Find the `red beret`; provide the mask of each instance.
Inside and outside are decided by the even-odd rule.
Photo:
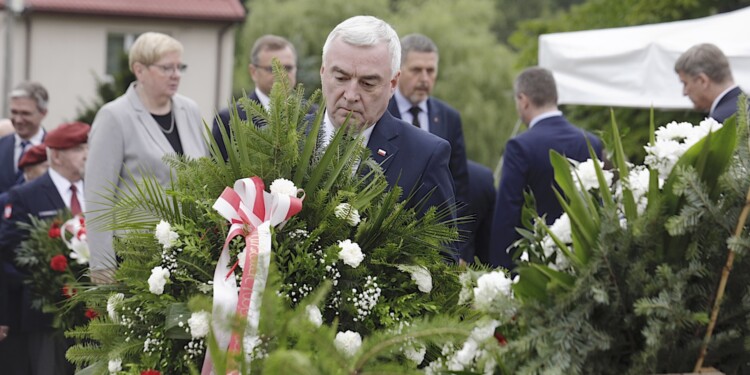
[[[44,144],[40,144],[32,147],[27,150],[23,155],[19,161],[18,166],[19,169],[23,169],[27,166],[29,166],[41,163],[47,160],[46,146]]]
[[[44,139],[44,143],[47,147],[55,149],[65,149],[74,147],[80,144],[87,143],[88,138],[88,134],[90,130],[90,125],[82,122],[74,122],[70,123],[64,123],[48,133]]]

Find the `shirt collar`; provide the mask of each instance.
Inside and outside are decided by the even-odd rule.
[[[69,206],[70,202],[70,198],[72,195],[70,188],[71,182],[64,177],[59,173],[51,167],[48,170],[49,175],[59,194],[65,203],[66,207],[70,208]],[[83,196],[83,180],[79,180],[71,185],[75,185],[77,190],[77,198],[82,206],[84,201]],[[83,209],[83,206],[80,207]]]
[[[266,95],[263,93],[256,87],[255,89],[255,93],[258,98],[261,105],[267,110],[269,109],[270,103],[270,98]]]
[[[409,113],[409,111],[413,106],[409,100],[401,93],[398,87],[395,92],[394,96],[402,119],[406,113]],[[422,112],[427,113],[427,98],[416,105],[421,109]]]
[[[36,134],[31,137],[30,137],[28,141],[33,145],[37,145],[43,143],[44,131],[40,125],[40,127]],[[16,133],[14,136],[15,140],[15,143],[16,147],[20,146],[23,139]]]
[[[535,117],[531,120],[529,124],[529,128],[531,128],[539,122],[545,119],[558,116],[562,116],[562,112],[558,110],[555,110],[551,111],[545,112]]]
[[[328,114],[327,109],[326,110],[323,119],[322,129],[324,133],[323,138],[323,147],[327,147],[334,135],[336,130],[331,121]],[[365,129],[360,133],[363,137],[363,144],[366,148],[374,128],[377,123]]]
[[[720,94],[714,100],[710,109],[709,114],[712,114],[715,110],[719,103],[727,94],[729,92],[734,89],[738,87],[738,85],[736,84],[731,86],[726,89]]]

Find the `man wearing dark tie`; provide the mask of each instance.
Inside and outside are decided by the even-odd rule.
[[[403,190],[401,201],[412,195],[407,205],[408,209],[414,207],[423,200],[422,213],[432,206],[443,207],[454,204],[454,189],[449,166],[450,146],[447,141],[396,118],[387,111],[388,102],[396,89],[399,80],[401,47],[397,34],[389,24],[372,16],[355,16],[340,23],[329,35],[323,47],[322,64],[320,72],[326,107],[322,129],[328,137],[350,117],[348,126],[358,129],[371,153],[372,158],[381,165],[389,186],[399,185]]]
[[[674,68],[683,86],[683,95],[688,96],[693,103],[696,110],[708,112],[708,116],[721,123],[738,111],[738,100],[742,90],[734,81],[728,59],[718,47],[712,44],[705,43],[693,46],[681,55],[676,62]]]
[[[274,82],[274,77],[272,69],[273,58],[277,59],[286,72],[291,87],[296,86],[297,58],[296,51],[292,43],[282,37],[268,34],[261,37],[256,40],[251,50],[248,72],[255,85],[255,89],[248,95],[249,99],[262,105],[265,109],[269,108],[271,90]],[[213,120],[212,134],[218,145],[224,159],[227,160],[227,153],[219,125],[221,123],[229,136],[229,130],[230,108],[224,108],[218,114],[218,119]],[[247,120],[247,113],[238,102],[236,107],[240,120]],[[256,126],[261,125],[253,121]]]
[[[571,124],[558,109],[556,84],[551,72],[543,68],[533,67],[525,70],[517,77],[514,86],[516,108],[523,123],[529,125],[527,131],[509,140],[506,144],[492,227],[492,247],[489,255],[490,265],[513,269],[513,245],[521,236],[515,229],[521,226],[521,214],[524,201],[524,192],[531,192],[535,198],[537,214],[545,217],[548,226],[561,216],[563,211],[554,193],[554,170],[550,161],[549,150],[554,150],[569,159],[584,161],[589,159],[587,139],[601,160],[603,146],[601,141],[595,136]]]
[[[88,147],[87,142],[90,125],[78,122],[60,125],[48,134],[45,140],[49,164],[48,172],[34,180],[10,190],[4,212],[4,219],[0,225],[0,254],[2,258],[0,277],[3,282],[0,288],[0,299],[4,302],[0,307],[0,333],[0,359],[4,374],[68,374],[71,370],[64,357],[66,347],[62,333],[51,328],[52,317],[32,307],[30,291],[23,283],[24,274],[15,264],[16,249],[28,234],[17,226],[19,222],[30,222],[29,215],[43,219],[56,217],[60,210],[67,208],[75,215],[84,211],[83,180]]]
[[[0,138],[0,193],[7,191],[13,186],[23,182],[23,176],[17,165],[24,153],[31,147],[42,143],[45,134],[41,124],[47,113],[48,103],[48,92],[41,84],[34,82],[22,82],[10,92],[10,114],[15,133]]]

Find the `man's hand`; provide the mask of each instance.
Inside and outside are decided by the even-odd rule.
[[[115,283],[114,274],[117,269],[111,268],[105,268],[107,269],[93,270],[90,271],[90,278],[93,283],[98,285],[113,284]]]
[[[3,341],[8,335],[9,330],[9,326],[0,325],[0,341]]]

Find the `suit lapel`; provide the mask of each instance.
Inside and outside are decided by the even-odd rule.
[[[396,99],[394,94],[389,101],[388,109],[387,109],[392,115],[394,117],[398,119],[402,119],[401,116],[399,108]]]
[[[386,171],[399,149],[395,141],[399,134],[400,123],[387,111],[386,111],[374,128],[368,143],[368,147],[371,151],[372,158]]]
[[[429,132],[442,138],[447,140],[446,127],[446,122],[443,111],[441,110],[440,106],[436,105],[435,101],[430,97],[427,102],[429,123]]]
[[[45,173],[43,176],[39,177],[41,179],[40,184],[42,188],[41,189],[51,205],[50,207],[54,207],[56,209],[62,209],[66,207],[66,205],[59,193],[50,176],[49,173]]]
[[[135,87],[136,83],[132,83],[127,92],[129,102],[134,109],[141,131],[147,134],[159,148],[162,153],[173,153],[174,151],[165,136],[163,135],[159,125],[153,118],[143,105],[140,100],[136,92]]]

